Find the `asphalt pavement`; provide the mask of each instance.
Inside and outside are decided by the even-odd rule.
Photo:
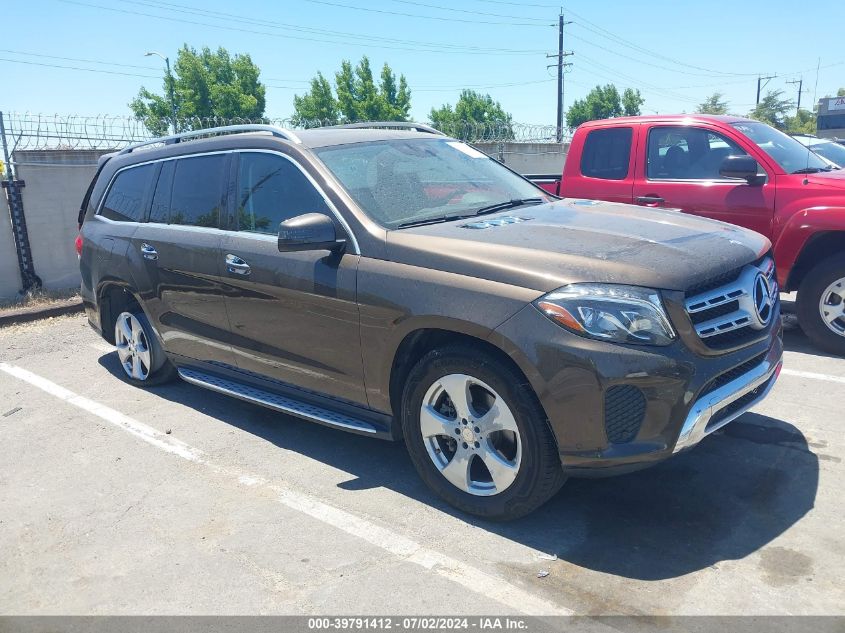
[[[767,401],[689,451],[647,471],[603,480],[569,480],[552,501],[530,516],[512,523],[490,523],[459,513],[440,501],[419,481],[402,446],[356,436],[276,413],[180,382],[142,391],[123,382],[114,351],[87,326],[84,316],[73,315],[0,329],[0,614],[647,614],[651,615],[742,614],[845,614],[845,522],[843,511],[845,360],[816,352],[797,329],[787,331],[785,369]]]

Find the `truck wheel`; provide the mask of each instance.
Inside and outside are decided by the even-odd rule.
[[[147,318],[141,311],[133,312],[120,313],[115,322],[115,341],[119,360],[127,381],[134,385],[146,387],[164,383],[174,378],[177,372],[162,350]]]
[[[431,351],[412,368],[404,389],[402,403],[402,422],[405,441],[415,467],[426,484],[447,502],[461,510],[487,519],[506,520],[525,515],[544,503],[559,490],[565,479],[562,470],[556,442],[539,401],[525,381],[512,367],[490,355],[461,346]]]
[[[802,329],[815,345],[824,350],[839,355],[845,355],[845,255],[837,255],[821,262],[806,275],[799,288],[798,299],[798,311],[799,323]]]

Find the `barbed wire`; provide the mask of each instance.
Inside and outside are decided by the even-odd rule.
[[[171,133],[173,123],[167,119],[141,119],[124,116],[104,115],[90,116],[4,112],[3,116],[9,153],[24,150],[114,150]],[[555,143],[556,126],[518,123],[500,121],[487,123],[453,122],[435,127],[450,136],[471,142],[488,143],[512,142],[525,143]],[[337,122],[286,118],[262,118],[258,119],[207,117],[177,119],[177,130],[185,131],[240,124],[263,124],[295,129],[307,129],[331,125]]]

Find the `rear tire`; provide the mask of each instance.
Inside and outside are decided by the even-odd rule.
[[[460,510],[486,519],[509,520],[528,514],[549,500],[560,488],[565,480],[555,440],[544,412],[531,387],[511,365],[491,355],[466,346],[452,346],[427,353],[411,370],[402,396],[402,422],[405,441],[414,466],[426,484],[443,499]]]
[[[824,260],[807,273],[799,288],[797,304],[797,309],[800,327],[815,345],[821,349],[834,354],[845,356],[845,255],[837,255]]]
[[[122,312],[115,321],[115,344],[124,379],[131,384],[141,387],[148,387],[164,383],[174,379],[177,373],[175,367],[167,358],[145,314],[138,310]]]

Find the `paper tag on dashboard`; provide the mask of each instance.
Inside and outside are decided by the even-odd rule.
[[[486,158],[485,154],[477,150],[462,142],[456,141],[451,141],[446,144],[472,158]]]

